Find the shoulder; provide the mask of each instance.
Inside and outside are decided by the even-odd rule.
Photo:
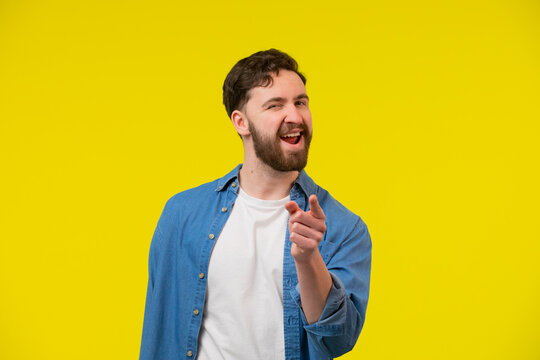
[[[302,169],[296,182],[306,196],[306,201],[312,193],[316,195],[326,217],[327,227],[332,226],[332,230],[338,230],[343,235],[355,231],[366,231],[366,225],[360,217],[346,207],[332,196],[329,192],[319,185],[314,182],[312,178],[308,176],[306,172]]]
[[[179,207],[184,206],[185,203],[193,201],[202,197],[207,197],[213,195],[217,192],[218,184],[218,179],[211,182],[205,183],[195,187],[177,193],[168,199],[166,206],[171,207]]]
[[[360,216],[349,209],[336,199],[326,190],[318,185],[316,185],[314,191],[325,214],[329,238],[328,240],[332,242],[336,241],[339,239],[343,240],[349,238],[355,234],[362,234],[367,233],[367,226]]]
[[[163,212],[165,214],[177,214],[181,213],[187,209],[195,209],[203,204],[208,203],[208,200],[217,196],[218,179],[211,182],[205,183],[196,187],[185,190],[178,193],[169,198],[166,203]]]
[[[238,178],[238,174],[241,164],[239,164],[227,174],[210,182],[205,183],[196,187],[191,188],[178,193],[171,197],[167,202],[165,206],[165,211],[177,212],[189,207],[190,211],[206,206],[217,198],[219,193],[222,193],[225,188],[232,182],[234,187],[234,181]]]
[[[321,187],[317,185],[316,194],[320,204],[337,216],[346,218],[352,220],[356,220],[360,217],[354,213],[346,207],[340,202],[331,195],[328,191]]]

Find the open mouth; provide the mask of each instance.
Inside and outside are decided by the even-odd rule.
[[[301,138],[301,132],[297,132],[288,134],[285,135],[280,137],[282,141],[286,142],[290,144],[298,144]]]

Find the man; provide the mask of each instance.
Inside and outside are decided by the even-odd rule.
[[[175,195],[168,201],[158,222],[150,247],[149,276],[140,359],[327,359],[339,356],[352,349],[363,326],[368,298],[371,260],[371,240],[365,223],[330,196],[328,192],[315,184],[304,171],[312,134],[312,122],[304,76],[298,70],[296,61],[283,52],[272,49],[256,53],[238,62],[228,74],[223,87],[224,103],[229,116],[244,145],[244,162],[222,178]]]

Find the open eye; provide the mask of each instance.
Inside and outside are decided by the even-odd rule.
[[[302,100],[297,100],[295,104],[298,106],[304,106],[306,105],[306,101]]]

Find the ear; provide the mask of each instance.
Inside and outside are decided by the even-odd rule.
[[[238,110],[234,110],[231,115],[231,120],[233,124],[233,125],[240,136],[245,136],[250,135],[249,127],[248,122],[246,115],[242,111]]]

